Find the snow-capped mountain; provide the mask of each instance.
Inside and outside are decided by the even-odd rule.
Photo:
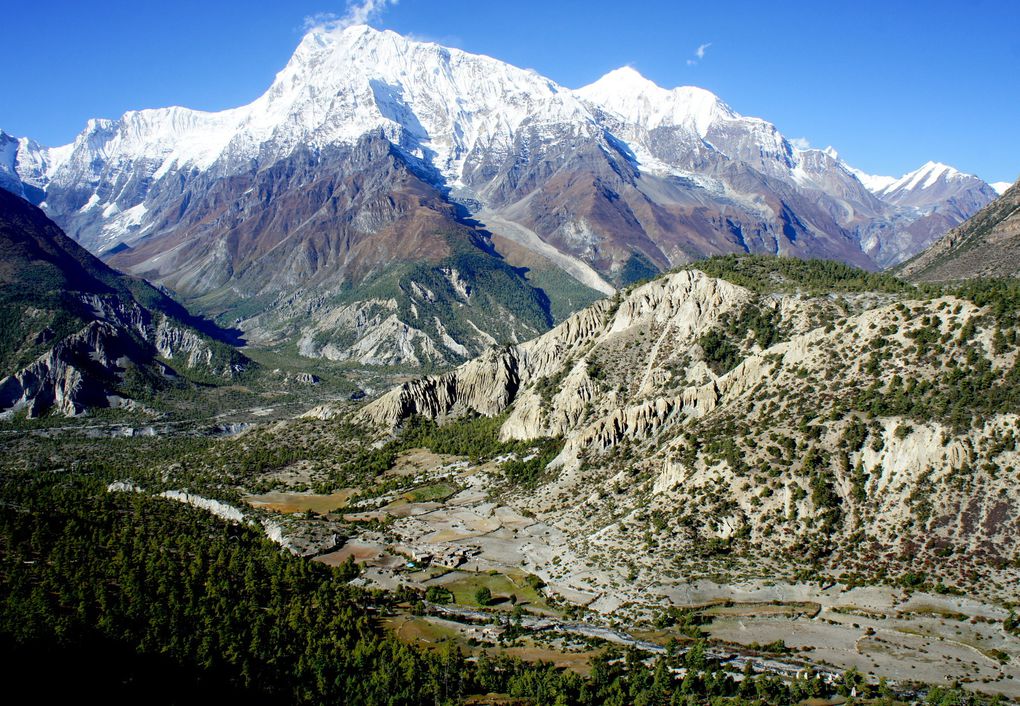
[[[898,178],[893,177],[869,175],[855,169],[849,168],[859,180],[883,202],[896,207],[895,217],[899,220],[894,230],[885,229],[873,230],[862,238],[862,245],[878,263],[885,266],[897,264],[929,246],[951,229],[963,222],[997,197],[997,191],[978,177],[963,173],[946,164],[930,161],[919,168]]]
[[[741,116],[710,92],[697,87],[685,86],[669,90],[660,87],[630,67],[623,67],[607,74],[595,82],[576,91],[579,96],[611,116],[618,131],[629,136],[628,144],[635,148],[640,160],[649,170],[673,171],[678,167],[696,168],[702,151],[716,151],[730,158],[754,165],[766,171],[790,176],[796,162],[792,147],[773,125],[761,119]],[[664,142],[670,143],[668,153],[663,155]],[[669,133],[669,139],[663,140],[663,132]],[[674,148],[686,148],[686,153]]]
[[[960,172],[949,165],[930,161],[919,168],[899,178],[863,175],[860,171],[854,171],[865,185],[877,196],[883,200],[898,205],[906,205],[923,207],[939,203],[950,197],[972,190],[985,191],[994,189],[977,177]]]
[[[991,189],[975,178],[966,185],[945,169],[899,184],[858,173],[828,151],[795,149],[771,123],[739,115],[709,91],[692,87],[662,89],[627,67],[575,91],[503,62],[361,26],[310,30],[265,94],[246,106],[212,114],[178,107],[128,112],[117,120],[92,120],[71,145],[48,150],[24,139],[0,152],[0,170],[12,189],[39,189],[47,211],[72,236],[95,252],[116,250],[112,263],[166,285],[209,309],[263,325],[268,312],[274,312],[273,336],[293,335],[296,311],[322,321],[323,298],[357,291],[402,263],[426,261],[451,272],[447,284],[480,275],[448,264],[463,244],[531,274],[518,284],[555,299],[567,290],[591,294],[709,254],[745,251],[834,258],[866,267],[885,266],[916,251],[991,200]],[[391,316],[457,358],[493,337],[478,313],[453,325],[451,317],[422,321],[421,282],[401,281]],[[529,314],[502,334],[523,335],[541,322]],[[557,287],[536,284],[540,272],[557,272]],[[406,360],[436,357],[413,347],[408,336]]]
[[[26,137],[16,138],[0,130],[0,187],[12,192],[36,204],[43,198],[45,188],[50,181],[57,167],[64,163],[71,151],[72,145],[53,148],[44,147]]]
[[[179,107],[126,112],[119,120],[92,120],[74,142],[59,152],[61,163],[49,182],[57,190],[79,193],[73,204],[81,211],[102,211],[107,220],[137,205],[147,185],[179,172],[215,170],[221,176],[243,171],[254,161],[264,165],[287,157],[298,147],[316,150],[338,145],[354,145],[361,136],[375,130],[451,182],[461,177],[467,156],[478,146],[490,154],[505,154],[521,122],[552,122],[580,127],[592,124],[586,110],[573,95],[540,76],[491,59],[427,43],[410,42],[396,34],[359,26],[342,31],[314,30],[304,37],[291,59],[264,94],[249,105],[213,114]],[[96,248],[107,247],[131,235],[120,222],[83,241]],[[113,181],[119,188],[106,188]]]
[[[611,71],[595,82],[576,91],[577,95],[613,114],[629,124],[640,126],[647,130],[665,126],[670,127],[681,126],[704,139],[713,124],[721,120],[738,120],[743,119],[711,92],[692,86],[679,87],[672,90],[662,88],[644,77],[634,68],[627,66]]]
[[[19,141],[0,130],[0,187],[24,197],[24,192],[22,182],[17,172],[16,163],[19,146]]]

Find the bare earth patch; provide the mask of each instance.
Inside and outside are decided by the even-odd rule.
[[[286,514],[312,511],[318,514],[325,514],[345,507],[352,496],[357,493],[357,489],[348,488],[328,495],[323,495],[304,493],[273,492],[260,495],[246,496],[243,500],[253,507]]]

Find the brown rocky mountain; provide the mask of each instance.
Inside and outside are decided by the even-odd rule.
[[[72,416],[100,407],[134,407],[155,390],[185,383],[187,377],[230,379],[249,365],[249,360],[228,345],[208,335],[216,330],[191,316],[175,302],[145,282],[118,274],[65,235],[42,211],[9,192],[0,190],[0,252],[5,253],[0,266],[0,418],[23,412],[32,417],[50,413]]]
[[[899,274],[911,280],[935,282],[990,277],[1017,277],[1020,273],[1020,183],[1017,183],[965,223],[954,229],[924,252],[906,263],[899,270]]]
[[[824,257],[873,268],[874,264],[862,250],[850,224],[837,222],[825,204],[784,182],[717,153],[705,158],[699,168],[699,177],[716,179],[718,184],[739,184],[743,198],[706,188],[694,178],[656,174],[641,170],[625,147],[616,141],[601,138],[576,144],[564,139],[541,142],[524,138],[531,146],[525,160],[515,156],[488,183],[477,185],[487,207],[477,217],[488,226],[487,212],[537,233],[543,241],[589,265],[613,283],[622,284],[704,257],[735,252],[779,253],[801,257]],[[860,186],[860,199],[881,211],[873,198]],[[749,206],[747,194],[754,194],[754,206]],[[499,225],[489,226],[499,234]]]
[[[251,343],[269,346],[295,340],[301,354],[378,364],[417,364],[453,362],[478,352],[499,340],[522,341],[546,330],[554,321],[546,293],[529,281],[524,270],[508,265],[483,231],[465,221],[424,173],[424,168],[379,134],[370,132],[352,146],[315,151],[302,148],[269,167],[227,177],[198,176],[186,189],[155,187],[148,198],[167,216],[152,233],[108,255],[109,263],[166,285],[205,311],[223,317],[244,328]],[[590,302],[595,293],[588,293],[580,302]]]

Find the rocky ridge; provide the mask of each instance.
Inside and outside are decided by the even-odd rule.
[[[505,489],[504,500],[577,538],[581,556],[633,563],[637,572],[705,571],[707,567],[762,571],[766,557],[784,567],[793,556],[846,576],[882,577],[911,571],[959,585],[984,576],[991,592],[1015,580],[1020,507],[1015,485],[1019,468],[1013,429],[1018,413],[1011,381],[1017,364],[1017,346],[1005,343],[1014,324],[969,301],[949,296],[919,300],[908,288],[809,294],[793,286],[758,292],[690,270],[669,275],[583,310],[533,342],[490,352],[448,374],[406,383],[364,407],[359,419],[391,429],[416,414],[452,423],[467,414],[502,415],[501,437],[524,440],[561,435],[565,443],[534,489]]]
[[[0,240],[7,258],[0,268],[0,311],[5,327],[0,386],[0,415],[8,417],[21,411],[33,418],[48,413],[73,416],[101,407],[138,407],[134,397],[147,397],[156,389],[181,382],[181,374],[230,380],[251,363],[228,345],[195,328],[195,321],[178,305],[147,284],[115,273],[68,238],[39,210],[17,196],[0,192]]]

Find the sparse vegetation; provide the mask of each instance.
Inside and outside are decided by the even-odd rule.
[[[728,255],[715,257],[693,263],[687,267],[700,270],[713,277],[717,277],[760,293],[795,292],[817,295],[833,292],[876,292],[894,294],[904,294],[918,292],[913,286],[889,274],[870,273],[839,262],[823,260],[805,260],[789,257],[778,257],[763,255]]]

